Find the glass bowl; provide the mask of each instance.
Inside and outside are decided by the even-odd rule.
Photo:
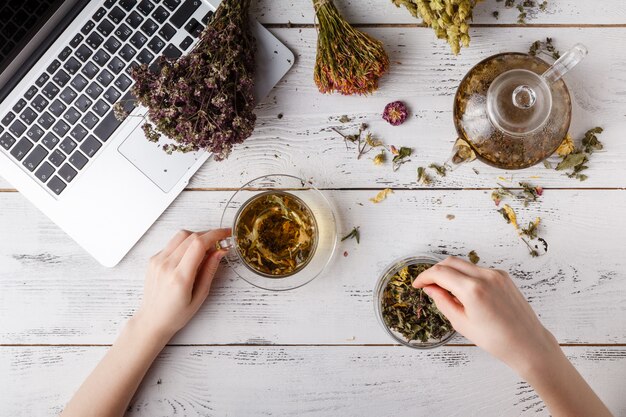
[[[399,343],[405,346],[417,349],[429,349],[441,346],[447,344],[457,333],[453,330],[440,339],[431,339],[425,342],[418,340],[407,341],[402,334],[389,328],[384,321],[382,314],[382,304],[384,291],[392,277],[404,267],[417,264],[428,264],[433,265],[443,260],[429,255],[415,255],[402,258],[395,261],[385,269],[378,281],[374,290],[374,301],[375,313],[380,324],[391,337]]]
[[[286,276],[274,276],[261,273],[244,262],[235,238],[231,238],[228,243],[231,249],[225,257],[229,266],[238,276],[254,286],[267,290],[280,291],[298,288],[308,283],[321,274],[330,262],[335,252],[337,244],[337,226],[333,207],[327,198],[310,182],[295,176],[284,174],[273,174],[251,180],[234,193],[227,203],[221,218],[220,227],[236,229],[236,222],[243,207],[252,199],[263,193],[275,192],[281,194],[289,194],[304,203],[313,216],[317,231],[315,251],[306,262],[294,272]]]

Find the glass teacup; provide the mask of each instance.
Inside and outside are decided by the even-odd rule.
[[[309,183],[297,177],[286,175],[268,175],[251,181],[238,190],[228,202],[222,217],[221,227],[232,227],[233,235],[217,244],[222,249],[231,249],[226,258],[230,266],[241,278],[258,287],[273,290],[284,290],[296,288],[309,282],[323,271],[331,259],[335,249],[337,239],[335,218],[332,207],[323,194]]]

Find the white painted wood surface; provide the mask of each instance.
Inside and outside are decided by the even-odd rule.
[[[596,2],[550,0],[548,11],[532,18],[528,27],[514,25],[517,13],[489,0],[476,7],[471,46],[456,57],[411,15],[384,0],[337,1],[346,16],[385,43],[392,62],[392,70],[383,80],[380,91],[369,97],[320,96],[311,80],[316,38],[310,0],[259,0],[254,14],[298,55],[294,68],[258,108],[259,122],[254,136],[225,163],[205,165],[189,187],[115,270],[102,268],[0,178],[0,416],[55,416],[100,357],[139,302],[146,261],[180,227],[198,230],[215,227],[232,189],[257,176],[281,171],[311,178],[324,189],[335,204],[343,233],[360,224],[363,242],[344,242],[327,273],[302,289],[278,294],[255,289],[224,268],[208,302],[158,359],[129,410],[128,416],[255,416],[259,415],[372,416],[398,415],[437,416],[489,416],[548,415],[536,394],[505,367],[458,336],[451,347],[418,353],[392,344],[373,314],[372,289],[380,271],[396,257],[417,252],[463,255],[476,249],[483,264],[508,270],[549,329],[553,331],[573,361],[616,415],[626,415],[623,393],[626,374],[626,221],[623,214],[626,208],[626,92],[626,12],[620,0]],[[489,55],[506,51],[526,51],[532,41],[551,35],[561,51],[578,41],[589,46],[590,55],[567,79],[574,103],[573,136],[599,124],[606,150],[593,156],[588,182],[580,183],[541,166],[522,171],[503,172],[478,163],[460,169],[428,188],[415,183],[415,167],[446,160],[455,137],[451,108],[456,86],[471,66]],[[500,176],[512,178],[510,184],[526,179],[549,188],[539,202],[518,211],[524,221],[540,215],[549,253],[533,260],[497,212],[488,195]],[[359,160],[328,127],[355,128],[360,122],[370,123],[373,132],[387,143],[414,147],[413,159],[394,174],[389,166],[376,168],[369,159]],[[400,98],[408,103],[413,117],[402,127],[391,127],[379,118],[385,103]],[[396,192],[379,206],[367,200],[385,186]],[[344,125],[337,121],[344,113],[356,120]],[[490,13],[500,9],[499,21]]]
[[[229,347],[170,347],[165,349],[145,379],[127,414],[132,417],[205,416],[336,416],[355,417],[410,416],[415,417],[541,416],[548,415],[544,405],[531,388],[506,367],[475,347],[449,347],[420,352],[398,347],[251,347],[233,346]],[[0,383],[4,410],[11,410],[10,417],[52,416],[57,414],[79,384],[105,352],[104,347],[28,347],[0,349],[0,371],[4,377]],[[626,366],[626,348],[568,347],[564,351],[616,416],[626,415],[626,405],[623,399],[624,370]]]

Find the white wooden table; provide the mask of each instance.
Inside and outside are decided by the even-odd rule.
[[[403,9],[397,9],[387,0],[336,1],[347,17],[384,42],[393,64],[378,93],[366,98],[319,95],[312,81],[316,37],[310,0],[260,0],[253,13],[298,55],[294,68],[259,107],[256,134],[225,163],[207,163],[179,198],[117,268],[105,270],[3,180],[0,185],[0,416],[54,416],[100,359],[138,303],[147,259],[180,227],[195,230],[217,227],[223,206],[234,190],[249,179],[269,173],[292,173],[313,179],[336,204],[342,233],[361,225],[361,245],[351,240],[340,244],[340,253],[324,276],[297,290],[279,294],[256,289],[223,268],[210,297],[195,319],[166,348],[150,371],[128,411],[128,416],[259,416],[263,415],[368,416],[478,416],[548,415],[544,405],[529,386],[501,364],[459,336],[447,347],[421,352],[394,345],[378,324],[373,312],[372,289],[381,270],[394,258],[416,252],[464,255],[476,249],[483,264],[508,270],[542,319],[564,347],[566,353],[616,415],[626,415],[626,139],[626,12],[621,1],[550,0],[549,8],[524,27],[514,24],[517,13],[492,0],[477,7],[471,45],[457,57]],[[531,42],[550,36],[561,51],[579,41],[589,46],[590,56],[567,78],[574,102],[573,137],[596,125],[604,126],[605,151],[593,155],[588,180],[581,183],[540,165],[527,170],[507,173],[476,163],[479,175],[467,166],[426,188],[416,183],[415,167],[446,160],[455,137],[451,110],[455,89],[463,76],[477,61],[500,51],[527,51]],[[530,180],[547,188],[540,202],[520,211],[522,217],[542,216],[544,235],[550,246],[548,255],[533,260],[497,212],[489,195],[499,176]],[[414,157],[396,173],[356,157],[330,129],[343,113],[355,119],[345,129],[366,121],[386,143],[414,147]],[[399,127],[391,127],[379,117],[385,103],[401,98],[411,107],[411,120]],[[387,186],[396,192],[378,206],[367,200]],[[501,10],[497,22],[490,12]]]

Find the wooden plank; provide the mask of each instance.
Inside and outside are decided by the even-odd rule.
[[[459,168],[454,174],[432,185],[439,188],[490,187],[495,185],[498,176],[516,175],[517,180],[537,175],[542,185],[553,187],[626,187],[626,141],[621,139],[626,129],[626,112],[624,108],[626,89],[626,57],[614,51],[626,49],[626,28],[479,28],[475,30],[473,45],[456,58],[450,54],[446,45],[435,40],[430,31],[422,28],[377,28],[367,30],[385,42],[393,63],[391,71],[383,80],[380,91],[369,97],[349,97],[319,94],[311,80],[315,56],[316,34],[314,29],[277,29],[273,30],[298,56],[295,67],[258,108],[258,122],[255,134],[224,163],[207,163],[191,181],[190,187],[229,188],[238,187],[247,180],[270,173],[290,171],[314,178],[320,186],[333,188],[362,187],[416,187],[416,167],[447,161],[456,135],[452,120],[452,104],[456,87],[464,75],[475,63],[492,54],[505,51],[527,51],[530,44],[537,39],[553,35],[558,48],[563,50],[578,41],[587,44],[591,52],[589,57],[573,72],[566,76],[574,101],[572,132],[579,139],[588,128],[600,125],[607,129],[601,138],[607,149],[594,155],[590,164],[589,180],[581,183],[543,166],[516,172],[506,172],[475,162],[479,176],[468,166]],[[354,132],[362,121],[369,123],[373,133],[389,144],[409,146],[415,149],[412,161],[393,174],[390,166],[376,167],[371,160],[373,153],[357,161],[355,149],[347,150],[343,140],[329,128],[336,126],[349,133]],[[403,126],[393,127],[383,121],[380,115],[386,103],[399,99],[404,100],[411,110],[412,117]],[[355,120],[343,125],[337,121],[345,113]],[[0,180],[0,189],[10,187],[6,182]]]
[[[504,222],[486,191],[397,191],[380,205],[368,201],[377,191],[334,191],[327,194],[336,207],[342,235],[359,224],[362,237],[360,245],[351,240],[339,244],[337,257],[324,275],[299,290],[277,293],[257,289],[238,278],[227,268],[223,268],[209,300],[189,326],[174,339],[175,344],[384,344],[392,342],[380,327],[373,310],[372,292],[380,272],[395,259],[414,253],[453,254],[463,256],[475,249],[481,258],[481,264],[510,271],[516,283],[529,299],[543,321],[562,343],[626,343],[626,260],[623,255],[623,243],[626,239],[626,191],[559,191],[547,190],[540,202],[517,210],[521,225],[540,215],[542,234],[550,245],[547,255],[532,259],[511,226]],[[0,229],[5,237],[0,244],[0,344],[75,344],[110,343],[125,319],[131,315],[140,300],[147,258],[159,250],[179,228],[198,230],[216,227],[230,192],[185,192],[116,269],[107,269],[99,266],[74,243],[16,193],[0,193]],[[468,343],[459,336],[454,343]],[[455,220],[446,220],[448,214],[455,215]]]
[[[381,416],[406,415],[409,409],[412,416],[548,416],[544,404],[530,387],[506,367],[477,348],[441,348],[430,351],[414,351],[401,347],[169,347],[163,352],[145,379],[129,408],[128,416],[294,416]],[[15,417],[39,415],[57,415],[75,390],[105,352],[105,347],[22,347],[0,349],[0,364],[3,414]],[[626,370],[626,348],[568,347],[565,352],[616,417],[626,413],[623,397],[623,377]]]
[[[547,10],[528,17],[527,22],[531,24],[626,24],[626,15],[622,3],[618,0],[595,2],[583,2],[575,0],[549,0]],[[414,24],[422,21],[413,17],[406,9],[395,7],[390,0],[361,0],[357,1],[343,0],[335,0],[335,4],[350,22],[364,24],[380,23],[391,24],[397,23],[408,24]],[[314,22],[314,14],[311,0],[259,0],[256,4],[253,13],[262,23],[280,24],[289,22],[309,24]],[[503,2],[498,3],[494,0],[488,0],[476,6],[474,10],[474,23],[481,24],[517,24],[518,12],[513,8],[506,8]],[[499,15],[497,19],[492,15],[493,11],[498,11]]]

